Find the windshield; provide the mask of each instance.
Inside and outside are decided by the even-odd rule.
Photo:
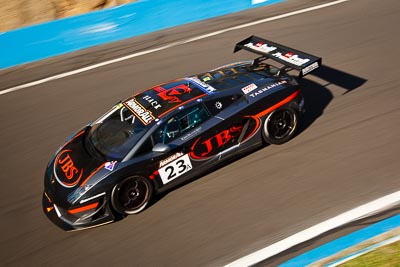
[[[94,148],[101,157],[108,161],[114,160],[121,161],[145,133],[147,128],[127,107],[122,104],[119,104],[94,123],[91,127],[85,140],[86,147]]]

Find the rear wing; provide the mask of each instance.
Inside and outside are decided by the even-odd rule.
[[[269,41],[253,35],[246,39],[236,44],[234,49],[234,53],[243,49],[260,55],[262,56],[255,60],[255,63],[259,63],[260,61],[265,60],[269,58],[284,65],[287,71],[294,69],[299,71],[299,78],[303,77],[321,66],[322,59],[321,58],[298,50],[279,44]]]

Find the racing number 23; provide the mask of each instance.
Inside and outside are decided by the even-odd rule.
[[[183,156],[182,156],[160,169],[159,170],[159,174],[161,178],[163,183],[165,184],[177,178],[183,174],[191,170],[192,169],[192,165],[188,155],[187,154]]]

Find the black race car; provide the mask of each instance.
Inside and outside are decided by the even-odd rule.
[[[297,129],[304,102],[297,79],[318,68],[321,64],[321,58],[253,36],[236,44],[234,52],[244,49],[261,55],[254,60],[234,63],[203,73],[157,85],[113,106],[107,113],[69,138],[55,154],[48,164],[44,179],[43,210],[49,219],[64,230],[77,230],[100,225],[114,221],[127,215],[139,213],[148,206],[153,196],[159,194],[208,171],[226,160],[244,153],[264,144],[282,144],[293,137]],[[268,59],[274,60],[283,66],[278,67],[268,64]],[[296,77],[287,73],[293,70],[300,71]]]

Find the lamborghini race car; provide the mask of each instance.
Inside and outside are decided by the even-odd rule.
[[[234,51],[246,50],[260,55],[254,60],[229,64],[207,72],[171,81],[155,86],[118,103],[102,116],[73,135],[58,150],[48,164],[44,179],[43,208],[45,214],[51,221],[64,230],[77,230],[101,225],[142,211],[150,204],[153,197],[191,179],[198,177],[234,157],[250,151],[265,144],[283,144],[295,135],[303,109],[304,101],[297,80],[321,66],[321,58],[254,36],[252,36],[236,44]],[[277,62],[279,67],[269,64],[269,60]],[[289,74],[292,70],[299,75]]]

